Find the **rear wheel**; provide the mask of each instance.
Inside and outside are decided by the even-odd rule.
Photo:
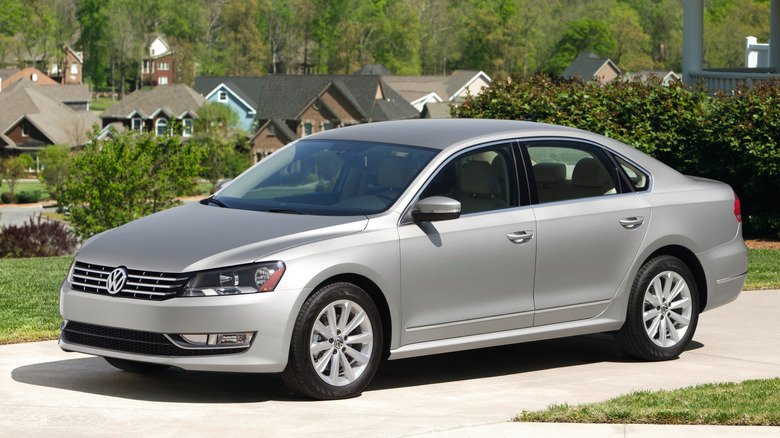
[[[108,357],[103,357],[107,362],[114,367],[125,371],[137,373],[152,373],[164,371],[169,368],[169,365],[149,363]]]
[[[685,349],[692,338],[698,321],[698,292],[694,278],[685,263],[675,257],[665,255],[654,258],[643,265],[633,283],[628,305],[626,321],[617,334],[618,343],[628,353],[641,359],[655,361],[675,358]]]
[[[338,399],[358,396],[371,381],[377,369],[382,349],[382,327],[378,310],[369,296],[359,287],[350,283],[336,283],[321,288],[306,300],[297,318],[292,339],[288,364],[282,375],[285,382],[294,391],[316,399]]]

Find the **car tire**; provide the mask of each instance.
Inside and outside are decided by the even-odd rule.
[[[289,387],[296,392],[315,399],[340,399],[358,396],[372,380],[381,358],[383,336],[381,319],[375,304],[366,292],[354,284],[341,282],[324,286],[311,295],[303,305],[296,320],[292,336],[288,363],[281,376]]]
[[[120,370],[137,373],[155,373],[164,371],[170,367],[169,365],[151,363],[128,360],[109,357],[104,357],[105,361],[114,367]]]
[[[694,278],[686,264],[676,257],[665,255],[648,260],[640,269],[633,283],[628,302],[626,320],[623,326],[616,334],[617,341],[623,350],[629,354],[640,359],[651,361],[667,360],[675,358],[687,347],[694,334],[698,322],[699,304],[697,285]]]

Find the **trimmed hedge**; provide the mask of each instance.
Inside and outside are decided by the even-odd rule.
[[[606,84],[578,81],[558,81],[542,74],[528,79],[497,80],[479,96],[471,96],[459,107],[452,109],[455,117],[530,120],[580,128],[617,139],[655,157],[683,173],[721,180],[731,185],[740,197],[746,236],[780,236],[780,147],[780,80],[759,83],[752,89],[741,87],[731,96],[721,93],[709,94],[703,89],[691,90],[680,82],[673,82],[665,87],[657,77],[646,82],[617,80]]]

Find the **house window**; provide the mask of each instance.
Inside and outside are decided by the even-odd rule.
[[[312,130],[313,126],[312,123],[305,123],[304,126],[304,136],[307,136],[312,134]]]
[[[156,135],[159,136],[163,136],[167,135],[168,131],[168,121],[165,119],[161,118],[156,121],[155,127],[156,125]]]
[[[274,125],[270,125],[269,128],[269,136],[276,136],[276,126]]]
[[[38,77],[37,73],[33,73],[31,76],[31,80],[32,82],[36,82],[38,81]]]
[[[168,78],[165,76],[160,76],[158,80],[158,85],[164,85],[168,84]]]
[[[26,123],[22,123],[21,126],[22,136],[24,137],[28,137],[29,135],[29,125]]]
[[[169,63],[167,62],[162,62],[158,63],[158,70],[169,70]]]
[[[193,120],[191,119],[184,119],[183,122],[183,127],[182,136],[187,137],[191,137],[193,133]]]
[[[131,122],[131,129],[136,132],[141,133],[143,128],[142,118],[133,118]]]
[[[228,98],[228,95],[226,91],[220,91],[218,97],[218,101],[221,102],[227,102]]]
[[[332,129],[332,124],[329,122],[323,122],[322,125],[322,130],[324,131]]]
[[[59,69],[57,64],[55,63],[54,62],[51,66],[50,73],[52,75],[56,75],[59,73]]]
[[[79,72],[79,70],[78,63],[72,63],[71,66],[70,70],[71,74],[78,74]]]

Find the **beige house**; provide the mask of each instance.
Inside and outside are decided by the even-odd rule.
[[[568,80],[578,77],[586,81],[596,80],[602,83],[610,82],[620,76],[621,70],[610,59],[598,57],[595,53],[588,51],[583,51],[578,56],[567,68],[561,75],[562,78]]]
[[[482,89],[490,86],[492,82],[491,78],[482,71],[464,70],[458,70],[447,76],[398,76],[394,75],[382,76],[384,82],[395,90],[421,113],[426,104],[433,103],[458,103],[463,101],[467,95],[477,95],[481,93]]]

